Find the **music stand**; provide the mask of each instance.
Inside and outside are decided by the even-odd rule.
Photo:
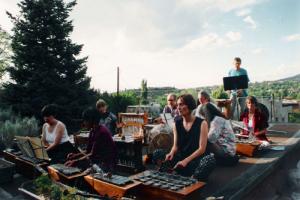
[[[225,92],[227,90],[247,89],[248,87],[248,76],[246,75],[239,75],[241,76],[224,77],[223,78],[223,82]]]
[[[27,137],[17,136],[15,136],[16,140],[17,140],[17,144],[23,155],[31,158],[35,157],[35,154],[33,149]]]
[[[36,158],[44,160],[50,161],[50,159],[46,150],[42,142],[42,140],[38,137],[28,137],[28,138],[33,149],[35,153]]]
[[[248,87],[248,82],[249,80],[247,75],[241,75],[239,76],[223,77],[223,83],[224,89],[225,91],[230,90],[247,89]],[[236,107],[237,113],[238,119],[239,117],[238,100],[237,98]]]
[[[29,137],[15,136],[15,137],[17,140],[17,144],[21,151],[23,155],[24,155],[31,158],[35,158],[43,160],[50,161],[50,159],[47,153],[47,152],[42,144],[42,142],[40,138],[34,137]]]

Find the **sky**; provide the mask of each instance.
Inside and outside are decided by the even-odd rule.
[[[295,0],[77,0],[77,4],[69,16],[73,20],[74,30],[71,36],[73,42],[84,45],[81,55],[88,56],[88,68],[87,75],[92,77],[91,86],[102,91],[115,92],[117,87],[117,67],[120,67],[120,89],[140,88],[142,79],[146,79],[149,87],[161,87],[168,86],[180,88],[190,88],[222,84],[222,79],[233,66],[233,57],[240,57],[242,61],[242,67],[247,70],[251,82],[256,82],[279,79],[295,75],[300,73],[300,0]],[[5,10],[17,15],[19,10],[17,4],[19,0],[0,0],[0,26],[7,31],[11,30],[12,24],[5,14]]]

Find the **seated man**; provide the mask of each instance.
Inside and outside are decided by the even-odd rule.
[[[205,91],[203,90],[198,93],[198,98],[199,104],[195,110],[194,109],[193,113],[196,117],[203,118],[205,118],[200,114],[200,110],[202,106],[208,103],[212,103],[212,105],[214,105],[217,109],[217,106],[211,102],[211,100],[210,95]]]
[[[83,118],[85,127],[90,131],[88,140],[88,144],[86,154],[81,153],[73,154],[73,153],[68,155],[69,160],[64,164],[67,166],[73,166],[78,163],[83,168],[89,167],[86,161],[89,158],[90,163],[99,165],[104,171],[110,171],[114,169],[116,158],[116,147],[111,135],[108,129],[104,125],[99,125],[99,121],[100,115],[98,111],[94,109],[88,109],[83,112]],[[85,162],[79,162],[83,160]]]
[[[176,95],[171,93],[171,95],[170,93],[167,97],[167,105],[164,107],[163,112],[164,113],[171,113],[171,115],[174,119],[175,118],[179,115],[179,112],[177,108],[176,97]]]

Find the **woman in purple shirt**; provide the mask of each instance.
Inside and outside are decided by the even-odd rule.
[[[77,162],[89,159],[92,164],[96,164],[100,166],[104,171],[110,171],[114,169],[116,158],[116,153],[117,153],[115,144],[109,131],[105,126],[99,124],[99,120],[100,116],[99,112],[95,109],[88,109],[83,112],[84,126],[90,131],[88,140],[88,144],[86,153],[70,154],[68,156],[69,161],[64,164],[67,166],[74,166]]]

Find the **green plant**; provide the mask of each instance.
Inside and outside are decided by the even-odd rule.
[[[70,188],[65,188],[59,185],[52,182],[48,175],[41,175],[41,176],[34,180],[34,185],[36,189],[36,191],[38,195],[43,195],[46,199],[50,199],[57,200],[55,199],[66,200],[74,200],[85,199],[78,196],[76,194],[77,191],[76,188],[68,187]]]
[[[4,144],[7,147],[11,147],[13,140],[15,136],[38,136],[39,134],[39,129],[38,122],[34,117],[28,118],[29,117],[22,118],[14,113],[13,113],[11,109],[6,109],[8,110],[0,110],[0,142]]]
[[[289,113],[288,117],[288,121],[292,123],[300,123],[300,112],[292,112],[294,113]]]
[[[224,90],[223,86],[221,86],[216,89],[212,91],[211,96],[216,99],[228,99],[228,95]]]

